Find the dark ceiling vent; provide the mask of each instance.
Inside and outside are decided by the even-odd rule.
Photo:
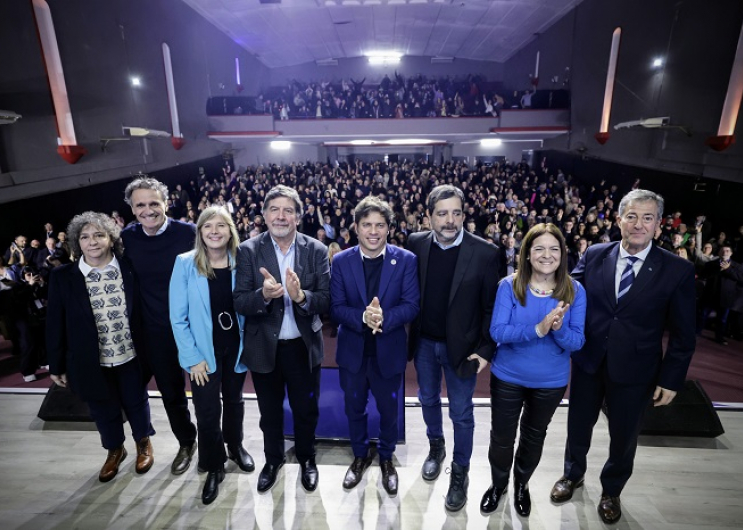
[[[281,4],[281,0],[259,0],[260,4]]]

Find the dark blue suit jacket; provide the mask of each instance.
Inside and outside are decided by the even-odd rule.
[[[383,333],[375,335],[377,343],[377,355],[380,372],[385,378],[404,372],[407,364],[407,335],[404,325],[413,321],[419,312],[420,292],[417,277],[417,257],[407,250],[387,245],[381,276],[378,296],[383,313]],[[339,366],[357,374],[362,364],[364,348],[364,335],[363,312],[371,300],[367,300],[365,278],[359,247],[355,246],[334,256],[332,266],[330,287],[331,297],[331,318],[340,325],[337,343],[336,361]]]
[[[605,357],[610,380],[623,384],[647,385],[652,382],[671,391],[682,388],[695,346],[695,295],[694,268],[691,262],[653,245],[629,292],[617,304],[615,292],[615,275],[620,242],[590,246],[572,273],[572,277],[585,286],[587,297],[586,322],[585,326],[586,340],[584,347],[572,354],[572,360],[588,373],[596,373]],[[664,356],[663,339],[666,326],[670,332]]]

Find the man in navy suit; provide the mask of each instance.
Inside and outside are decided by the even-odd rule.
[[[417,258],[409,251],[386,244],[393,214],[390,204],[371,196],[362,200],[355,209],[354,216],[359,244],[334,256],[331,278],[331,318],[339,324],[336,360],[340,368],[340,382],[343,390],[354,459],[346,474],[343,485],[347,489],[354,488],[360,481],[364,472],[371,463],[366,409],[369,391],[374,395],[380,418],[379,442],[378,446],[383,486],[389,495],[397,495],[398,477],[392,461],[398,435],[398,411],[401,385],[407,362],[405,323],[409,323],[418,315],[420,295],[417,277]]]
[[[551,490],[551,501],[560,503],[571,499],[575,489],[583,485],[587,456],[593,428],[605,400],[610,438],[609,457],[601,473],[602,493],[597,512],[605,523],[614,523],[621,518],[620,495],[631,475],[644,410],[652,397],[655,407],[669,404],[683,384],[695,346],[695,298],[694,267],[690,262],[652,244],[653,236],[663,217],[664,198],[650,191],[637,189],[624,196],[619,206],[622,242],[591,245],[571,275],[585,286],[587,296],[586,341],[583,348],[573,353],[567,440],[563,475]],[[663,337],[667,327],[670,335],[664,355]]]

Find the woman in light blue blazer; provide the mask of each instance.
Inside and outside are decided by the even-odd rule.
[[[171,322],[179,353],[180,364],[190,375],[198,429],[199,470],[208,472],[202,495],[203,504],[211,504],[217,497],[219,484],[224,480],[224,464],[229,456],[244,472],[254,471],[254,460],[242,446],[244,407],[242,392],[247,369],[240,361],[244,318],[234,312],[232,294],[235,278],[235,257],[239,240],[233,220],[225,208],[213,206],[204,210],[198,218],[195,249],[177,257],[171,279],[169,293]]]

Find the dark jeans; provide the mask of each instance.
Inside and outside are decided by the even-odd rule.
[[[15,321],[15,325],[20,349],[20,371],[23,376],[34,375],[40,366],[46,363],[44,326],[33,323],[26,320],[19,319]]]
[[[541,458],[548,426],[565,392],[566,387],[554,388],[529,388],[503,381],[491,373],[490,385],[491,397],[491,426],[490,443],[488,456],[491,468],[492,483],[495,488],[505,488],[508,483],[512,462],[514,466],[514,480],[523,483],[528,483]],[[514,461],[514,444],[518,425],[521,433]]]
[[[231,447],[241,446],[243,439],[243,426],[244,412],[243,387],[246,377],[246,372],[236,373],[234,369],[237,358],[238,347],[236,346],[222,356],[217,355],[215,372],[208,375],[209,380],[203,387],[192,383],[191,387],[198,429],[198,441],[199,467],[208,471],[217,471],[223,467],[227,457],[224,443]]]
[[[449,416],[453,424],[454,438],[453,461],[464,468],[469,466],[473,448],[474,426],[473,398],[476,382],[476,374],[461,379],[456,373],[455,368],[450,365],[446,343],[421,338],[415,357],[415,364],[419,389],[418,396],[422,406],[422,414],[427,427],[428,439],[443,438],[443,432],[441,402],[441,393],[442,371],[445,377],[449,407]]]
[[[136,358],[120,366],[100,368],[109,388],[109,399],[87,401],[91,415],[101,436],[102,446],[108,450],[118,449],[124,443],[125,437],[123,424],[122,409],[124,410],[131,427],[133,437],[135,441],[156,434],[151,424],[149,401],[146,388],[143,383],[141,369]]]
[[[284,460],[283,403],[286,388],[293,416],[295,437],[295,449],[297,460],[302,463],[315,456],[315,432],[319,415],[320,365],[312,367],[308,366],[308,354],[304,341],[300,338],[288,341],[279,341],[277,348],[275,369],[268,373],[251,372],[260,412],[260,425],[264,439],[264,452],[267,464],[278,465]]]
[[[143,366],[145,370],[144,381],[147,382],[154,375],[157,387],[162,397],[163,404],[173,433],[181,446],[190,446],[196,441],[197,435],[196,426],[192,423],[185,390],[185,379],[184,372],[179,364],[177,347],[170,327],[164,328],[153,327],[144,329],[144,336],[146,348]]]

